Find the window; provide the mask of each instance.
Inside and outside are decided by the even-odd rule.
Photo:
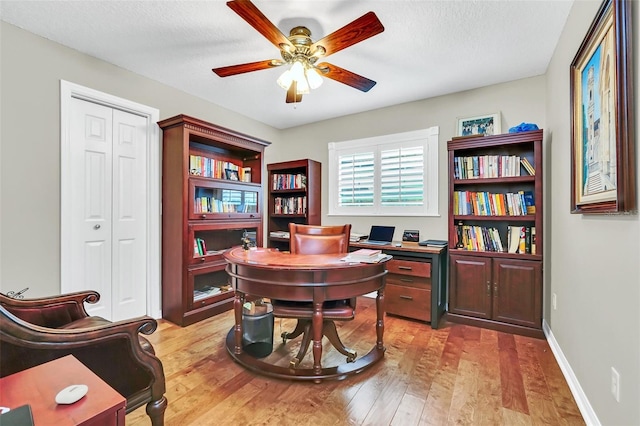
[[[384,136],[349,141],[329,143],[329,215],[406,216],[438,216],[438,126],[427,129]]]

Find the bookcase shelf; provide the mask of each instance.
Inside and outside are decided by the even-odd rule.
[[[450,320],[538,337],[542,337],[543,199],[542,147],[543,130],[450,140],[447,145],[449,156],[449,192],[448,233],[450,260],[449,301],[448,316]],[[511,214],[495,214],[496,210],[504,213],[508,197],[510,202],[517,202],[518,206],[510,205]],[[495,200],[503,201],[499,211]],[[461,211],[475,214],[457,214]]]
[[[268,246],[284,251],[289,251],[289,237],[272,236],[273,233],[288,232],[290,223],[313,225],[321,225],[321,163],[308,159],[290,161],[268,164],[267,190]]]
[[[270,143],[194,118],[181,115],[158,122],[163,133],[162,238],[162,316],[183,327],[232,308],[234,293],[230,286],[223,254],[227,249],[241,244],[241,239],[246,235],[262,246],[263,223],[262,200],[263,194],[262,171],[264,150]]]

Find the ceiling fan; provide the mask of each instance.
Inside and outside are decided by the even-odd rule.
[[[301,102],[303,95],[316,88],[322,83],[322,77],[329,78],[367,93],[377,82],[326,62],[317,63],[318,60],[383,32],[384,28],[374,12],[369,12],[316,42],[312,42],[310,29],[302,26],[294,27],[287,38],[250,0],[234,0],[226,2],[229,7],[279,49],[282,59],[273,59],[216,68],[211,70],[221,78],[249,72],[272,68],[287,64],[292,68],[282,73],[277,83],[287,91],[286,103]]]

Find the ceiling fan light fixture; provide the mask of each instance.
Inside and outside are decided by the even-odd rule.
[[[308,82],[303,73],[302,79],[300,80],[296,80],[297,86],[296,85],[297,88],[296,93],[299,95],[305,95],[310,93],[310,87]]]
[[[299,60],[295,60],[290,70],[292,75],[293,80],[297,81],[299,84],[301,80],[306,80],[305,73],[304,74],[305,69],[304,65]]]
[[[305,73],[309,85],[311,89],[315,90],[321,86],[323,82],[323,79],[315,68],[307,68]]]
[[[291,71],[287,70],[281,74],[277,81],[278,85],[284,89],[284,90],[288,90],[290,87],[293,81],[293,75]]]

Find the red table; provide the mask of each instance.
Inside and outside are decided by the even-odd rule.
[[[31,406],[35,426],[46,425],[64,426],[81,425],[114,425],[125,426],[125,417],[126,399],[102,380],[73,356],[69,355],[11,375],[0,379],[0,406],[14,408],[27,404]],[[84,384],[88,386],[88,391],[85,396],[74,404],[66,405],[58,405],[55,401],[55,397],[58,392],[66,387],[75,384]]]

